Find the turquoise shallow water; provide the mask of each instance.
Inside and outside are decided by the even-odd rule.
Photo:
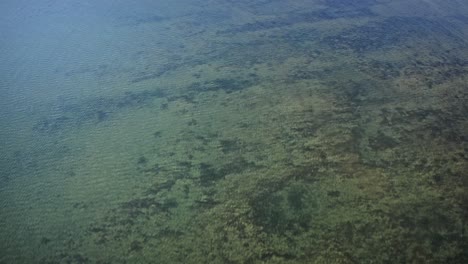
[[[0,263],[467,263],[468,174],[468,5],[462,1],[419,0],[401,1],[364,0],[264,1],[119,1],[20,1],[0,2],[0,151]]]

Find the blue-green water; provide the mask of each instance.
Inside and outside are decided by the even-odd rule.
[[[59,1],[3,0],[0,9],[0,263],[468,263],[468,9],[466,1],[418,0],[386,0],[243,1],[222,0],[134,1]]]

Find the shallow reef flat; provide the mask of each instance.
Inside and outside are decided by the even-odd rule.
[[[441,1],[320,0],[307,2],[269,0],[252,2],[225,0],[194,4],[165,17],[159,14],[123,15],[114,21],[119,30],[142,31],[158,29],[180,41],[173,47],[178,53],[162,52],[160,62],[153,61],[152,49],[133,51],[133,70],[126,73],[128,90],[81,100],[65,101],[58,105],[44,105],[28,124],[30,137],[50,142],[45,148],[63,153],[47,156],[56,165],[52,169],[38,159],[33,165],[39,177],[1,178],[7,187],[32,182],[43,190],[36,193],[41,199],[30,205],[35,210],[21,212],[23,216],[35,217],[37,230],[27,244],[0,242],[1,262],[79,263],[468,263],[468,174],[468,4],[457,1],[451,5]],[[24,151],[18,151],[11,172],[19,173],[21,164],[26,164]],[[14,223],[8,214],[0,223],[14,229],[25,222]],[[170,44],[160,40],[158,48],[169,50]],[[35,254],[18,255],[36,246]],[[15,207],[9,206],[8,213],[15,216]],[[407,9],[422,6],[412,14]],[[65,228],[69,220],[75,224]]]

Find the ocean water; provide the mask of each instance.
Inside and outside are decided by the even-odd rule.
[[[0,10],[0,263],[468,263],[468,2],[460,0],[320,0],[302,1],[280,0],[171,0],[108,1],[2,0]]]

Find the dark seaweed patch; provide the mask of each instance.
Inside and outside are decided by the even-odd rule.
[[[253,209],[252,219],[255,224],[261,226],[265,232],[282,234],[288,231],[296,232],[302,229],[307,229],[312,216],[308,211],[308,208],[316,206],[312,200],[311,202],[307,196],[308,190],[302,185],[294,184],[279,191],[271,193],[265,193],[261,196],[251,201],[252,211]]]
[[[190,90],[194,90],[202,92],[213,91],[224,91],[227,93],[231,93],[236,91],[240,91],[249,87],[255,84],[256,82],[255,80],[251,80],[237,79],[234,78],[230,79],[217,79],[209,81],[202,83],[196,82],[192,84],[187,88]]]
[[[125,92],[125,95],[117,100],[116,101],[116,106],[119,108],[140,106],[150,102],[151,101],[155,98],[161,98],[166,96],[165,92],[161,90],[155,90],[151,91],[147,90],[148,91],[136,92]]]
[[[428,88],[432,88],[434,84],[435,85],[444,83],[444,82],[452,80],[457,77],[461,76],[465,76],[468,72],[467,65],[468,67],[468,61],[464,60],[460,58],[453,58],[455,57],[448,58],[444,56],[440,56],[437,61],[421,61],[416,58],[405,66],[403,70],[404,75],[409,76],[416,75],[425,82]]]
[[[169,228],[164,228],[164,229],[158,232],[158,237],[179,237],[185,234],[184,233],[184,232],[177,230],[176,230]]]
[[[383,85],[384,83],[371,79],[365,79],[339,79],[327,82],[324,83],[332,89],[333,93],[339,98],[343,106],[350,107],[356,111],[350,109],[343,111],[337,111],[334,118],[339,119],[343,119],[342,121],[348,122],[351,114],[355,118],[359,118],[360,113],[356,107],[363,105],[377,104],[388,103],[395,99],[388,97],[383,97],[383,94],[378,91],[389,87]]]
[[[223,154],[231,153],[232,152],[236,152],[241,149],[241,146],[239,141],[235,139],[233,140],[228,139],[224,140],[220,140],[221,148]]]
[[[241,33],[258,31],[262,30],[266,30],[283,27],[290,26],[300,23],[312,23],[317,22],[323,20],[331,20],[341,18],[349,18],[363,16],[372,16],[373,14],[370,10],[366,8],[348,9],[340,9],[328,8],[326,9],[317,11],[309,12],[293,12],[285,16],[279,16],[273,19],[260,21],[249,23],[223,31],[218,31],[219,34],[232,33]]]
[[[155,164],[149,168],[143,169],[144,168],[141,168],[143,172],[155,174],[159,174],[161,172],[165,170],[165,169],[158,164]]]
[[[377,150],[384,150],[388,148],[392,148],[397,146],[398,144],[398,142],[396,140],[389,136],[384,134],[382,131],[379,131],[377,135],[378,136],[373,137],[369,139],[369,146],[374,149]]]
[[[89,230],[95,237],[95,243],[100,244],[104,244],[111,240],[121,240],[124,238],[129,238],[132,233],[144,238],[136,240],[129,245],[130,251],[138,252],[144,248],[143,242],[146,242],[150,239],[156,239],[161,235],[178,235],[177,230],[172,233],[163,233],[168,227],[158,227],[155,231],[159,235],[149,235],[141,232],[139,225],[143,221],[150,221],[155,215],[159,215],[158,218],[168,219],[171,214],[171,210],[179,205],[177,199],[173,197],[168,197],[167,195],[155,197],[161,190],[169,190],[174,185],[175,181],[174,179],[158,185],[145,193],[143,197],[136,198],[120,204],[117,208],[113,209],[103,224],[94,224],[90,226]]]
[[[253,217],[254,223],[265,228],[270,232],[275,231],[279,229],[284,229],[285,225],[287,225],[287,221],[285,213],[282,208],[282,197],[277,194],[273,194],[275,195],[267,196],[260,200],[253,202],[252,206],[253,212]]]
[[[162,183],[153,185],[153,186],[144,193],[147,195],[155,195],[162,191],[163,190],[170,190],[176,182],[175,178],[171,180],[168,180]]]
[[[199,165],[200,173],[200,184],[205,187],[209,186],[213,184],[217,181],[223,179],[227,175],[232,174],[236,174],[241,173],[251,168],[255,168],[256,166],[254,162],[249,162],[241,157],[237,157],[233,161],[222,166],[218,170],[211,165],[206,163],[202,163]]]
[[[127,215],[128,219],[126,220],[130,225],[134,223],[133,219],[143,215],[146,215],[147,213],[154,214],[162,212],[168,212],[170,209],[178,206],[177,200],[170,198],[163,200],[151,197],[147,197],[143,198],[137,198],[121,204],[120,207]]]
[[[167,110],[168,108],[168,103],[165,102],[161,104],[160,107],[161,110]]]
[[[187,126],[195,126],[199,123],[196,121],[197,120],[192,118],[187,124],[189,125]]]
[[[323,39],[322,44],[335,50],[348,49],[360,53],[375,51],[384,48],[389,48],[398,46],[407,39],[414,38],[419,38],[424,39],[432,35],[440,35],[452,38],[458,40],[460,38],[449,31],[438,22],[426,19],[413,17],[392,17],[380,22],[372,22],[363,26],[355,27],[340,33],[339,35],[331,36]]]
[[[366,60],[366,63],[362,63],[358,66],[361,71],[375,78],[381,79],[384,80],[392,79],[396,78],[400,76],[400,70],[402,67],[402,65],[395,63],[383,61],[373,60]]]
[[[351,243],[353,241],[355,234],[356,231],[354,226],[351,222],[347,221],[346,223],[341,224],[338,228],[337,233],[341,236],[339,237],[343,237],[346,242]]]
[[[156,79],[163,75],[174,71],[192,66],[200,65],[205,63],[205,61],[194,57],[185,57],[175,56],[171,58],[170,62],[164,64],[147,70],[138,72],[133,74],[131,81],[130,79],[130,84]],[[183,49],[183,44],[177,47],[171,46],[172,50],[173,48]]]
[[[46,237],[42,237],[40,241],[41,244],[45,245],[49,243],[50,241],[51,243],[51,239],[50,239]]]
[[[102,122],[108,119],[109,115],[109,113],[106,113],[108,112],[102,110],[98,110],[96,113],[97,118],[98,122]]]
[[[251,168],[257,168],[257,166],[254,162],[250,162],[245,159],[246,158],[240,157],[236,157],[232,162],[228,163],[221,167],[219,171],[219,173],[224,175],[241,173]]]
[[[55,132],[63,128],[70,122],[70,118],[65,116],[61,116],[59,117],[54,117],[45,119],[38,122],[33,126],[33,130],[35,131],[44,132]]]
[[[311,79],[322,80],[328,77],[332,74],[333,74],[333,69],[332,69],[310,70],[302,68],[303,69],[299,69],[295,70],[288,74],[288,78],[294,81],[305,80],[313,80]]]
[[[57,257],[61,258],[59,262],[56,263],[73,263],[79,264],[90,263],[90,262],[89,258],[84,256],[81,254],[75,254],[71,255],[63,253],[62,253]],[[44,258],[44,263],[55,263],[57,262],[54,262],[46,261]]]
[[[381,125],[393,126],[397,124],[413,125],[413,133],[402,133],[402,140],[407,141],[414,141],[416,136],[417,138],[425,137],[429,139],[434,138],[442,138],[450,142],[462,143],[463,133],[459,131],[458,127],[457,115],[463,115],[462,113],[458,113],[456,109],[449,113],[439,109],[417,109],[413,110],[395,109],[397,111],[391,111],[387,109],[383,109]]]
[[[135,240],[131,242],[130,245],[129,251],[131,252],[135,252],[135,251],[137,252],[142,250],[143,248],[143,246],[141,242],[136,240]]]
[[[299,112],[295,114],[300,117],[290,128],[294,133],[290,136],[295,137],[310,137],[314,136],[319,128],[323,126],[327,122],[328,122],[331,117],[331,113],[323,114],[317,114],[319,115],[314,114],[314,109],[310,108]],[[311,149],[306,148],[307,151]]]
[[[196,95],[194,91],[191,91],[184,94],[176,96],[172,96],[167,98],[168,101],[171,102],[178,100],[182,100],[188,103],[196,103],[196,99],[195,101]],[[197,82],[192,84],[189,87],[190,90],[192,86],[194,88],[199,87],[200,83]]]
[[[287,195],[287,199],[289,206],[295,210],[302,210],[305,206],[305,194],[307,193],[307,189],[306,189],[302,186],[295,186],[295,187],[288,190]]]
[[[212,197],[213,195],[213,193],[205,193],[205,196],[198,200],[196,200],[196,208],[203,209],[208,209],[212,208],[220,203],[220,202],[216,200]]]
[[[216,181],[221,179],[224,178],[224,175],[220,173],[214,168],[209,164],[205,163],[201,163],[199,166],[200,172],[200,182],[202,186],[208,186],[212,184]]]
[[[168,68],[162,69],[156,72],[150,73],[140,73],[134,78],[129,82],[131,83],[136,83],[145,81],[155,79],[159,77],[165,73],[173,69],[175,69],[174,67],[170,67]]]
[[[150,90],[139,92],[125,92],[123,96],[114,98],[108,98],[102,97],[84,102],[81,104],[70,104],[61,106],[59,113],[55,113],[53,117],[46,117],[39,121],[33,126],[33,130],[37,132],[48,133],[53,133],[67,128],[79,126],[87,122],[93,122],[98,123],[106,121],[111,118],[112,114],[123,108],[140,107],[150,103],[156,98],[166,97],[166,93],[160,89],[150,91]]]
[[[137,164],[140,165],[146,165],[148,161],[146,157],[142,156],[140,156],[137,161]]]
[[[167,198],[162,201],[161,206],[162,211],[167,211],[173,208],[176,208],[178,205],[177,199],[173,198]]]
[[[333,197],[339,197],[341,193],[338,191],[328,191],[327,194],[328,196]]]
[[[359,103],[365,100],[369,92],[374,88],[375,83],[369,80],[367,81],[359,81],[349,80],[342,82],[332,82],[331,84],[335,87],[337,92],[339,92],[343,96],[344,102],[349,103]]]
[[[156,138],[160,138],[162,134],[162,132],[161,131],[157,131],[153,133],[153,136]]]
[[[155,198],[139,198],[126,202],[121,205],[121,208],[126,209],[132,210],[139,209],[147,209],[153,206],[159,207],[161,203]]]

